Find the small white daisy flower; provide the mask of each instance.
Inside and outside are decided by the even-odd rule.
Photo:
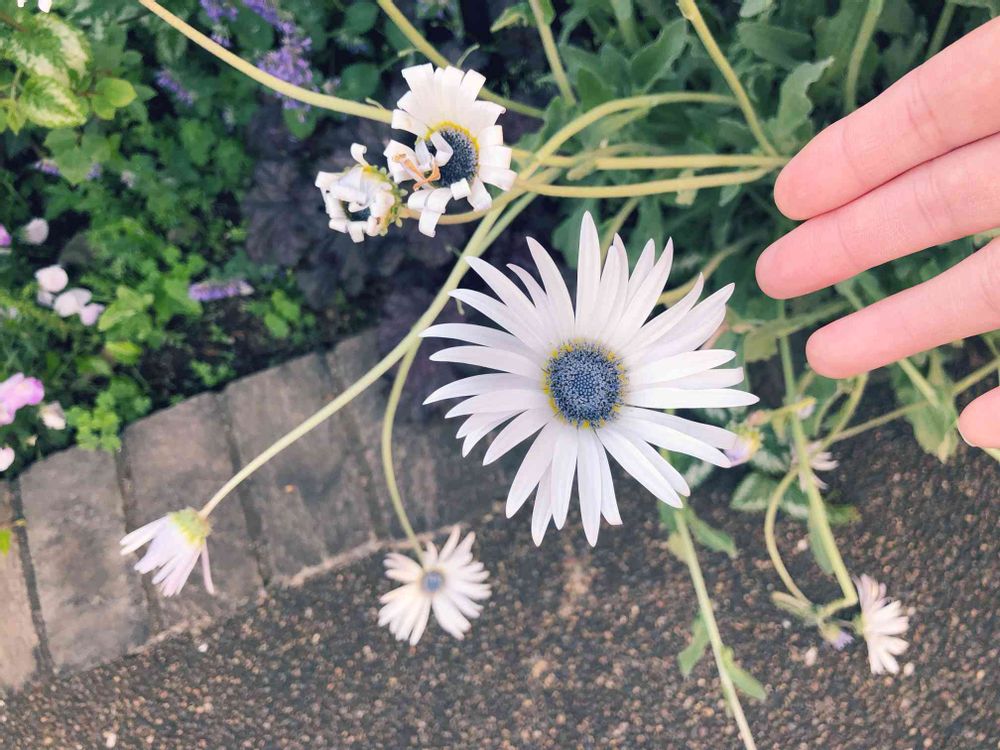
[[[737,441],[732,447],[724,451],[732,466],[737,466],[749,462],[759,450],[762,444],[763,438],[761,431],[752,425],[745,423],[736,428]]]
[[[821,450],[821,444],[818,440],[809,444],[809,461],[813,479],[817,487],[822,490],[826,490],[829,486],[815,473],[819,471],[831,471],[838,467],[839,463],[829,451]],[[798,462],[797,452],[795,446],[791,447],[791,465],[795,466]],[[808,491],[801,476],[799,480],[800,487],[803,492]]]
[[[181,591],[199,558],[201,559],[204,584],[207,591],[214,595],[214,587],[211,576],[207,544],[210,528],[209,522],[193,509],[188,508],[166,515],[126,535],[120,542],[122,555],[130,554],[149,542],[149,547],[144,555],[134,567],[141,575],[159,568],[152,581],[166,597],[174,596]]]
[[[387,577],[404,584],[382,596],[378,622],[379,626],[387,626],[397,640],[407,640],[414,646],[424,633],[431,611],[442,628],[460,641],[472,626],[470,620],[478,617],[483,605],[478,602],[488,599],[491,594],[490,586],[485,582],[489,575],[482,563],[474,560],[471,549],[476,534],[470,532],[459,544],[460,530],[456,525],[439,553],[434,544],[429,542],[425,552],[423,565],[401,553],[390,553],[384,561]]]
[[[331,229],[349,234],[355,243],[363,242],[365,234],[372,237],[384,234],[390,224],[396,220],[401,203],[400,191],[385,171],[368,164],[364,158],[367,149],[359,144],[352,144],[351,153],[357,164],[341,173],[319,172],[315,183],[323,195]]]
[[[41,245],[46,241],[49,235],[49,224],[44,218],[36,218],[29,221],[22,229],[21,234],[24,242],[31,245]]]
[[[486,79],[476,71],[465,72],[453,67],[435,69],[430,63],[407,68],[401,71],[411,89],[398,102],[393,114],[392,127],[408,131],[418,138],[414,149],[392,140],[385,151],[391,176],[398,182],[416,180],[415,191],[409,196],[408,207],[420,213],[420,232],[434,237],[436,225],[451,199],[467,198],[473,209],[480,212],[493,205],[486,183],[507,191],[513,186],[516,175],[510,168],[512,150],[503,145],[503,130],[496,122],[506,108],[494,103],[476,100]]]
[[[899,636],[906,632],[909,624],[908,617],[901,613],[902,607],[900,601],[891,601],[887,598],[885,585],[879,583],[867,575],[862,575],[860,579],[855,579],[861,611],[857,624],[857,630],[867,643],[870,667],[873,674],[882,674],[886,672],[896,674],[900,669],[895,657],[903,653],[909,644]]]
[[[63,408],[59,402],[51,402],[40,407],[39,412],[40,417],[43,423],[47,428],[55,430],[62,430],[66,428],[66,416]]]
[[[463,455],[491,431],[508,422],[487,450],[483,464],[489,464],[535,435],[509,490],[506,509],[510,518],[535,491],[532,534],[539,545],[551,519],[561,529],[566,519],[576,474],[584,530],[590,544],[596,544],[602,514],[610,524],[621,524],[607,453],[660,500],[678,508],[690,489],[682,476],[656,449],[685,453],[726,468],[732,464],[722,450],[732,450],[738,439],[733,432],[662,412],[667,409],[737,407],[757,402],[756,395],[730,388],[743,381],[743,368],[715,369],[736,357],[731,350],[698,350],[722,324],[732,284],[695,305],[704,285],[701,278],[682,300],[647,323],[664,288],[671,267],[672,243],[656,261],[653,241],[648,242],[630,277],[626,249],[616,236],[602,273],[597,229],[589,213],[584,218],[581,232],[575,309],[556,264],[540,244],[529,238],[528,243],[542,283],[519,266],[509,266],[528,290],[527,295],[495,267],[477,258],[468,261],[500,299],[467,289],[452,292],[452,296],[490,318],[506,330],[467,324],[434,325],[422,334],[472,343],[434,353],[431,360],[469,364],[499,372],[461,379],[430,394],[426,403],[452,398],[465,398],[445,416],[467,418],[457,435],[465,439]]]

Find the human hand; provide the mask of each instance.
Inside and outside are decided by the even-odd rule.
[[[904,255],[1000,226],[1000,56],[1000,18],[981,26],[899,80],[877,98],[818,134],[781,171],[774,190],[777,207],[789,218],[806,221],[766,249],[757,263],[757,280],[764,293],[779,299],[807,294]],[[872,369],[935,346],[1000,328],[1000,242],[998,238],[934,279],[880,301],[821,328],[807,342],[807,356],[813,368],[822,375],[839,379]],[[967,442],[984,447],[1000,447],[1000,387],[974,400],[962,413],[958,426]]]

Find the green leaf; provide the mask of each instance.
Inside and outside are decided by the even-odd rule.
[[[8,528],[0,528],[0,555],[5,556],[10,552],[12,544],[12,530]]]
[[[731,508],[744,512],[760,512],[766,509],[769,499],[778,486],[778,482],[772,478],[760,473],[752,472],[743,479],[734,492],[730,504]]]
[[[639,50],[632,58],[630,64],[630,76],[634,84],[644,91],[648,91],[656,81],[668,73],[683,52],[688,40],[687,22],[681,17],[664,26],[656,40]]]
[[[179,134],[181,143],[188,156],[196,166],[204,166],[209,162],[215,142],[215,134],[209,125],[203,121],[192,119],[183,119]]]
[[[378,87],[380,76],[378,67],[371,63],[365,62],[360,62],[349,65],[343,69],[338,94],[343,97],[355,100],[363,100],[373,95]]]
[[[68,24],[57,15],[49,13],[40,13],[33,16],[33,22],[37,28],[44,29],[58,41],[58,58],[59,64],[82,78],[85,74],[91,58],[91,52],[89,43],[83,33]]]
[[[283,318],[276,314],[269,311],[264,316],[264,322],[269,331],[275,338],[282,339],[287,338],[290,333],[290,329],[289,325]]]
[[[28,18],[24,23],[24,31],[8,36],[0,36],[0,59],[10,60],[25,73],[42,78],[52,79],[65,86],[69,85],[68,69],[62,59],[62,41],[40,20],[45,14],[36,14]]]
[[[575,88],[584,107],[590,109],[614,97],[614,93],[601,78],[595,75],[588,69],[581,69],[577,75]]]
[[[491,33],[495,33],[505,28],[512,27],[527,27],[533,25],[534,21],[532,12],[527,2],[522,2],[511,5],[504,9],[500,15],[490,28]]]
[[[689,511],[688,520],[691,531],[695,539],[704,546],[712,550],[725,553],[733,560],[739,555],[734,541],[730,535],[708,524],[693,513]]]
[[[785,68],[793,68],[805,58],[812,44],[812,38],[809,34],[768,24],[764,22],[744,22],[737,25],[737,35],[741,43],[749,50],[762,59]]]
[[[763,685],[748,672],[736,664],[733,651],[730,647],[723,647],[723,662],[724,668],[738,690],[755,700],[762,701],[766,700],[766,691]]]
[[[118,362],[125,365],[133,365],[138,361],[142,353],[141,347],[129,341],[109,341],[105,343],[105,349],[106,353]]]
[[[800,64],[789,74],[780,87],[778,112],[768,123],[769,127],[779,149],[791,152],[812,133],[812,124],[808,118],[813,109],[813,103],[808,94],[809,87],[818,81],[822,74],[832,63],[832,57],[817,62]]]
[[[86,120],[86,111],[83,103],[65,86],[54,79],[33,76],[25,85],[20,98],[20,104],[27,118],[36,124],[48,128],[64,128],[82,125]]]
[[[679,669],[685,678],[689,676],[698,662],[704,654],[709,644],[708,632],[700,614],[692,621],[691,632],[691,639],[688,644],[677,656]]]
[[[833,574],[833,567],[822,541],[819,530],[819,522],[815,519],[815,515],[810,508],[807,518],[809,543],[813,555],[817,563],[822,570],[828,574]]]
[[[378,7],[372,2],[360,2],[355,0],[346,9],[341,27],[342,32],[349,36],[359,36],[365,34],[373,28],[378,18]]]
[[[97,82],[95,89],[96,94],[113,106],[117,108],[121,108],[126,106],[132,102],[136,97],[136,92],[131,83],[125,80],[116,78],[104,78]]]
[[[761,14],[773,8],[774,0],[743,0],[739,15],[743,18],[750,18]]]

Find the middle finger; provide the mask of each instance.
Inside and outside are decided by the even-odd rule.
[[[766,249],[757,263],[757,279],[762,290],[773,298],[788,298],[818,290],[885,262],[922,249],[995,227],[1000,221],[1000,190],[996,176],[1000,167],[1000,133],[948,153],[914,168],[846,205],[806,221]]]

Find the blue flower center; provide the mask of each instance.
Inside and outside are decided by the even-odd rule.
[[[423,576],[422,584],[425,591],[432,594],[437,592],[444,586],[444,577],[439,571],[429,571]]]
[[[596,345],[572,343],[562,347],[554,353],[546,365],[544,385],[556,413],[569,423],[581,427],[599,426],[610,420],[623,403],[625,375],[622,363],[614,354]]]
[[[458,129],[445,127],[437,131],[452,149],[453,153],[447,163],[440,167],[440,183],[446,187],[465,179],[471,183],[476,174],[478,163],[478,151],[469,134]]]

